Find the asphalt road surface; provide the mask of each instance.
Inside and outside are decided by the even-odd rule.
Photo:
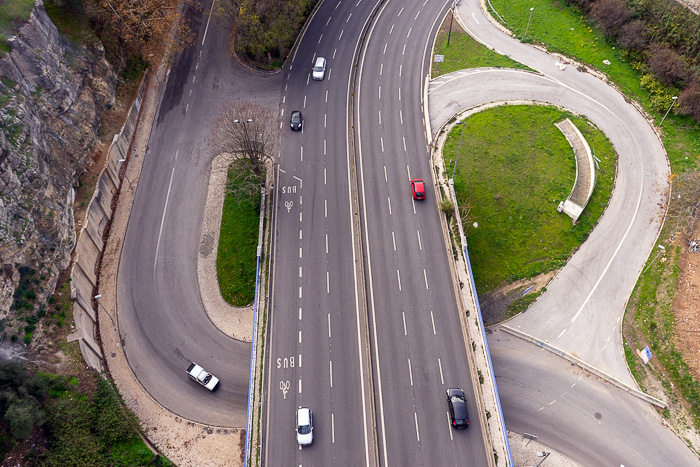
[[[207,191],[208,171],[213,155],[208,152],[209,124],[225,99],[253,92],[260,99],[278,101],[280,76],[260,76],[233,65],[228,46],[229,31],[207,15],[191,14],[197,42],[178,57],[172,67],[139,181],[126,235],[123,242],[117,282],[120,332],[126,356],[133,372],[150,395],[170,411],[187,419],[215,426],[238,427],[245,425],[246,415],[250,344],[233,340],[218,330],[207,317],[200,296],[197,277],[197,260],[203,209]],[[193,360],[220,378],[219,388],[212,393],[189,379],[185,371]]]

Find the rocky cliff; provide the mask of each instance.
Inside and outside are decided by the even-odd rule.
[[[74,189],[97,147],[101,113],[113,103],[116,78],[100,44],[84,47],[62,38],[47,15],[41,0],[37,0],[29,20],[7,41],[10,51],[0,55],[0,206],[0,319],[7,318],[13,309],[34,313],[55,288],[61,270],[67,267],[75,242],[73,215]],[[9,322],[0,320],[3,328]]]

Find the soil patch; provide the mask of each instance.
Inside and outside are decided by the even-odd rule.
[[[559,270],[559,269],[535,276],[531,278],[519,280],[505,285],[489,293],[484,294],[479,300],[483,319],[486,326],[491,326],[499,323],[513,316],[508,316],[508,309],[510,304],[524,296],[525,292],[530,293],[536,293],[546,286]]]

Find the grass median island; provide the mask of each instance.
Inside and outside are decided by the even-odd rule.
[[[468,218],[464,222],[475,281],[479,293],[490,292],[508,282],[537,275],[561,267],[587,237],[606,206],[612,190],[616,161],[616,156],[611,144],[600,131],[581,118],[552,107],[519,105],[498,107],[482,111],[466,119],[464,136],[455,178],[455,190],[461,207],[470,207]],[[598,180],[593,196],[576,225],[568,216],[555,210],[559,203],[566,199],[574,185],[576,168],[573,152],[565,137],[554,124],[567,117],[571,119],[587,140],[599,162]],[[463,128],[458,124],[452,129],[443,149],[447,170],[451,172]]]
[[[243,306],[248,305],[254,300],[255,286],[256,262],[260,206],[261,200],[259,190],[238,190],[233,181],[246,178],[245,173],[251,170],[248,161],[240,159],[234,162],[229,168],[226,195],[223,208],[217,259],[217,273],[221,292],[224,299],[229,303],[235,306]]]
[[[485,67],[498,67],[531,70],[528,67],[510,58],[497,53],[475,40],[464,31],[457,21],[452,21],[452,29],[449,46],[447,45],[450,21],[449,13],[442,25],[435,42],[434,55],[444,55],[444,62],[432,63],[432,78],[463,69]]]

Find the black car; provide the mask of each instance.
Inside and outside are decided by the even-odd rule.
[[[302,126],[302,115],[300,111],[292,111],[291,114],[290,121],[290,125],[292,130],[295,131],[301,130]]]
[[[450,419],[452,426],[456,429],[463,429],[468,427],[469,423],[465,397],[463,390],[459,388],[451,388],[446,391],[446,395],[448,404]]]

